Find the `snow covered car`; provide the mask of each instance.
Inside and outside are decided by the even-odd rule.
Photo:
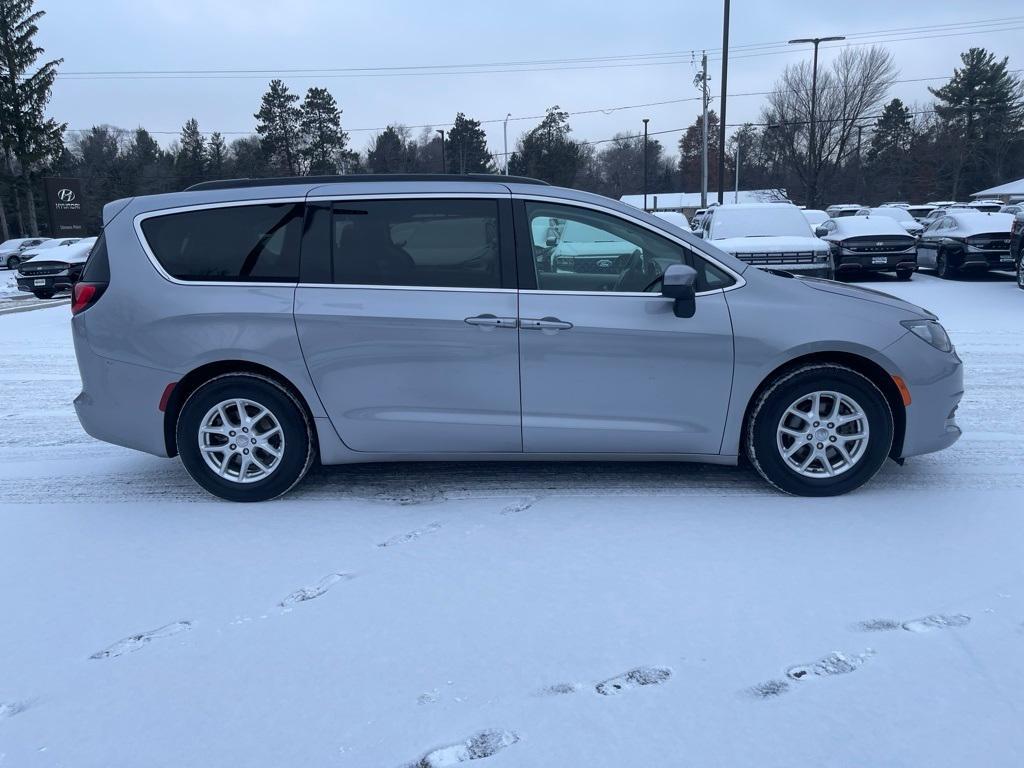
[[[39,256],[49,257],[50,256],[58,256],[61,254],[51,251],[51,249],[64,247],[77,242],[82,238],[76,237],[71,238],[54,238],[48,239],[39,244],[23,250],[20,254],[20,265]]]
[[[727,204],[711,209],[703,224],[701,236],[716,247],[751,265],[762,268],[779,269],[801,275],[828,278],[834,277],[834,270],[828,245],[814,235],[802,211],[792,204],[746,203],[742,204]]]
[[[1010,269],[1015,262],[1010,250],[1011,233],[1014,217],[1008,214],[979,212],[974,210],[947,209],[944,215],[929,226],[920,237],[918,245],[918,266],[934,268],[940,278],[949,279],[955,277],[962,271],[986,271],[992,269]]]
[[[917,267],[916,238],[907,233],[900,223],[886,216],[866,215],[828,220],[816,229],[816,234],[829,243],[837,277],[866,272],[891,271],[901,280],[909,280]]]
[[[1003,206],[1003,201],[996,199],[978,199],[967,204],[968,207],[986,213],[998,213]]]
[[[1024,290],[1024,206],[1020,206],[1020,210],[1013,214],[1014,217],[1011,229],[1011,253],[1016,274],[1018,287]]]
[[[812,230],[829,219],[830,217],[825,211],[817,209],[801,209],[804,216]]]
[[[657,211],[652,214],[665,221],[681,228],[687,231],[692,231],[691,225],[684,214],[680,212],[668,211]]]
[[[924,219],[936,209],[936,207],[932,205],[910,205],[905,209],[917,220],[923,223]]]
[[[97,239],[96,237],[82,239],[61,249],[59,254],[41,256],[24,262],[19,266],[17,280],[18,290],[29,292],[41,299],[49,299],[57,293],[71,289],[80,276],[91,250]]]
[[[707,213],[708,209],[706,208],[700,208],[695,211],[690,223],[692,231],[699,231],[702,225],[703,220]]]
[[[857,216],[866,217],[870,216],[881,217],[885,217],[895,221],[908,233],[915,237],[919,236],[923,232],[924,226],[921,222],[917,221],[905,208],[893,205],[870,208],[862,208],[857,214]]]
[[[833,218],[837,218],[856,215],[856,214],[863,206],[859,204],[835,204],[829,206],[825,209],[827,214]]]
[[[0,265],[15,270],[22,260],[22,252],[27,249],[37,246],[46,241],[49,238],[36,237],[34,238],[16,238],[7,240],[0,244]]]

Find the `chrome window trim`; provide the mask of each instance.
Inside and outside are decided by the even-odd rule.
[[[367,290],[427,291],[436,292],[462,292],[485,293],[503,293],[512,294],[517,293],[519,289],[504,288],[445,287],[360,284],[312,283],[300,283],[296,287],[301,288]]]
[[[537,201],[589,209],[615,217],[648,230],[652,233],[694,252],[734,279],[734,285],[697,292],[696,297],[728,292],[745,286],[746,282],[740,273],[736,272],[699,248],[686,241],[638,219],[610,208],[596,204],[562,197],[548,196],[540,194],[514,193],[512,199]],[[539,289],[520,289],[531,294],[537,293],[571,295],[608,296],[659,296],[660,294],[647,292],[631,293],[618,293],[607,291],[547,291]]]
[[[298,282],[182,280],[169,274],[159,262],[147,241],[141,226],[144,221],[150,218],[193,211],[219,208],[288,203],[305,203],[305,196],[293,197],[257,198],[238,201],[216,202],[159,209],[138,214],[133,218],[133,226],[140,244],[149,261],[159,275],[169,282],[176,285],[197,286],[294,287],[298,286]]]

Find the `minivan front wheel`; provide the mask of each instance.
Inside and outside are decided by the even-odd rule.
[[[857,488],[873,477],[889,454],[893,438],[893,418],[888,402],[873,382],[853,369],[837,364],[809,364],[780,376],[765,389],[752,409],[747,426],[747,454],[757,471],[774,486],[788,493],[806,496],[825,496],[838,495]]]
[[[304,410],[293,395],[272,379],[255,374],[240,373],[220,376],[208,381],[192,393],[183,406],[177,422],[176,435],[178,449],[183,465],[197,483],[212,494],[231,501],[265,501],[286,493],[305,475],[312,463],[315,452],[312,429]]]

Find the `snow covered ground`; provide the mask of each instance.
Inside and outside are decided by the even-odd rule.
[[[1010,766],[1024,764],[1024,556],[1024,296],[1007,277],[948,283],[920,274],[910,283],[871,283],[939,312],[966,362],[967,392],[959,413],[965,437],[946,452],[887,466],[867,488],[839,499],[814,500],[780,497],[747,470],[678,465],[392,465],[324,468],[284,500],[252,507],[215,502],[195,487],[178,464],[95,442],[81,432],[69,403],[79,388],[64,306],[0,317],[0,766],[169,766],[449,766],[471,759],[490,766]]]

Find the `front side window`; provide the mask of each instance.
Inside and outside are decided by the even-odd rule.
[[[395,200],[338,202],[334,204],[332,216],[332,282],[336,284],[471,288],[497,288],[501,287],[498,206],[496,199],[410,199]]]
[[[698,291],[724,287],[734,282],[731,277],[681,246],[645,228],[620,218],[588,209],[556,204],[527,201],[526,207],[537,286],[538,290],[597,292],[655,292],[660,289],[660,278],[669,264],[686,263],[698,270]]]
[[[298,243],[302,227],[303,205],[299,203],[280,203],[214,207],[155,216],[143,220],[141,227],[150,250],[167,273],[179,280],[213,282],[274,282],[293,283],[298,281]]]

